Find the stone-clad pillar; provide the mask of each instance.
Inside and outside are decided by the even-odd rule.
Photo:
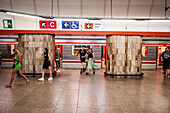
[[[142,37],[140,36],[129,36],[113,35],[111,36],[107,36],[106,43],[107,41],[107,51],[106,70],[106,74],[115,75],[140,75],[142,74],[141,70],[142,66],[141,64],[142,58]]]
[[[38,74],[42,73],[43,59],[43,55],[42,57],[41,53],[44,52],[44,48],[48,48],[51,59],[51,67],[53,67],[53,63],[54,41],[54,36],[52,35],[45,34],[40,35],[34,34],[22,34],[20,35],[19,36],[19,51],[21,52],[22,64],[22,72],[25,73],[34,73]]]

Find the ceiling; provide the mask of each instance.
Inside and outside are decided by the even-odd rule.
[[[145,18],[152,19],[157,18],[161,19],[165,19],[165,15],[166,15],[167,18],[170,17],[170,9],[165,13],[165,7],[169,7],[170,5],[170,0],[0,0],[0,8],[1,10],[5,10],[33,14],[46,16],[63,17],[84,17],[105,18],[133,18],[137,18],[142,19],[140,18],[147,19]]]

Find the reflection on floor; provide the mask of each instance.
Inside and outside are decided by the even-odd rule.
[[[170,113],[170,79],[166,78],[165,80],[162,76],[162,71],[158,70],[154,71],[144,71],[144,79],[133,79],[115,78],[109,77],[105,78],[103,75],[103,70],[97,70],[95,75],[90,75],[88,76],[79,74],[79,70],[67,70],[63,69],[58,75],[54,77],[54,81],[49,81],[47,76],[45,82],[38,82],[37,80],[40,76],[32,77],[27,77],[30,79],[30,83],[26,85],[23,78],[16,75],[14,83],[12,88],[5,88],[4,86],[8,81],[12,70],[4,69],[0,73],[0,113]]]

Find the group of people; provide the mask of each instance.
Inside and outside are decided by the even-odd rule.
[[[164,76],[170,77],[170,51],[168,47],[166,47],[165,52],[164,51],[161,55],[161,62],[163,62],[163,76],[166,77]]]
[[[88,49],[88,53],[85,49],[85,47],[84,45],[77,54],[79,56],[78,59],[80,58],[80,60],[81,58],[82,68],[80,73],[82,74],[87,68],[87,73],[85,74],[89,75],[89,70],[92,69],[93,69],[93,74],[95,74],[95,68],[97,67],[94,63],[94,54],[92,49],[90,48]],[[27,83],[29,82],[28,78],[22,73],[21,68],[21,56],[20,52],[16,49],[13,49],[13,53],[14,53],[12,57],[13,61],[14,59],[13,67],[12,65],[13,69],[11,76],[10,82],[7,84],[6,85],[7,87],[11,87],[14,79],[15,73],[17,73],[17,72],[25,79]],[[48,78],[49,82],[51,80],[53,80],[51,68],[51,58],[50,56],[47,48],[45,48],[43,53],[41,55],[45,56],[44,57],[44,61],[42,69],[42,77],[37,80],[42,81],[44,81],[44,76],[45,70],[49,70],[50,74],[50,77]],[[60,72],[59,71],[60,66],[60,62],[61,52],[60,54],[59,49],[57,49],[55,53],[56,70],[56,73]],[[86,56],[87,58],[88,56],[88,62],[86,66],[86,69],[85,69],[84,65]]]
[[[81,65],[82,63],[80,74],[81,74],[86,71],[87,68],[87,70],[86,75],[90,75],[89,74],[90,69],[93,69],[93,74],[95,74],[95,68],[97,68],[97,67],[94,63],[94,54],[92,48],[88,48],[88,51],[85,50],[85,46],[82,46],[82,47],[76,55],[78,55],[78,60],[81,60]],[[86,69],[85,66],[84,67],[86,57],[88,57],[88,62],[86,64]]]
[[[21,68],[21,62],[20,64],[21,60],[21,56],[20,52],[16,49],[13,49],[13,53],[14,53],[12,56],[13,61],[14,59],[13,67],[12,65],[13,70],[11,76],[10,82],[7,84],[6,83],[6,87],[11,87],[14,79],[15,73],[19,72],[19,73],[26,81],[27,84],[29,81],[27,77],[22,73]],[[51,58],[48,52],[48,50],[49,49],[45,48],[43,53],[41,55],[45,56],[44,57],[44,61],[42,69],[42,76],[39,80],[38,78],[39,81],[44,81],[44,76],[45,70],[49,70],[50,74],[50,77],[48,78],[49,82],[51,80],[53,80],[51,68]]]
[[[80,74],[84,73],[86,70],[86,75],[90,75],[89,74],[90,69],[93,69],[93,74],[95,74],[95,68],[97,68],[97,67],[94,62],[95,62],[94,59],[95,56],[94,55],[92,48],[88,48],[88,50],[85,49],[85,46],[81,46],[83,47],[75,54],[78,56],[78,60],[82,61],[81,62],[81,69]],[[13,69],[11,76],[10,82],[7,84],[5,85],[10,88],[13,82],[15,73],[17,72],[25,79],[27,83],[29,82],[28,78],[21,72],[21,56],[20,52],[16,49],[13,49],[14,56],[12,57],[14,61],[13,66],[12,65]],[[51,80],[53,80],[51,68],[51,59],[47,48],[45,48],[43,53],[41,55],[45,56],[44,57],[44,61],[42,69],[42,76],[39,80],[38,78],[39,81],[44,81],[44,76],[45,70],[49,70],[50,74],[50,77],[48,78],[49,82]],[[163,76],[165,77],[167,74],[167,77],[170,77],[170,51],[168,47],[164,50],[166,51],[162,53],[160,58],[163,63]],[[59,71],[60,66],[60,62],[61,52],[60,54],[59,49],[57,49],[55,53],[56,71],[57,74]],[[87,56],[88,58],[88,62],[86,64],[86,68],[85,66],[85,62]],[[1,66],[2,53],[0,56],[0,64]]]

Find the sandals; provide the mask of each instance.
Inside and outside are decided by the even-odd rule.
[[[27,80],[26,83],[29,83],[31,81]]]
[[[11,87],[11,84],[6,84],[6,87]]]

